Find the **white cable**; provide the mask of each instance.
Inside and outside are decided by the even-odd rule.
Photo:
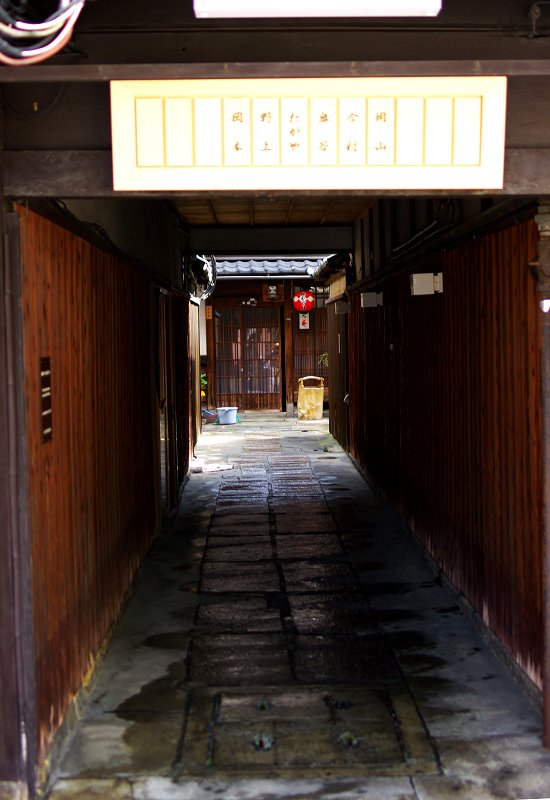
[[[37,37],[38,38],[43,37],[44,34],[41,32],[24,32],[13,27],[5,23],[0,21],[0,32],[4,33],[7,37],[12,39],[23,38]]]
[[[50,23],[50,28],[35,30],[32,28],[28,28],[24,30],[12,26],[0,21],[0,32],[3,32],[9,39],[34,38],[43,38],[56,32],[62,28],[65,22],[65,18],[63,20]]]
[[[82,7],[84,4],[84,0],[79,0],[79,2],[72,2],[69,8],[68,8],[55,19],[41,23],[29,23],[22,21],[15,22],[15,27],[19,30],[30,30],[38,32],[42,31],[46,33],[53,27],[57,28],[58,24],[63,24],[70,16],[74,11],[76,6]]]
[[[84,4],[84,0],[76,4],[72,11],[72,16],[67,21],[63,29],[57,37],[46,45],[45,46],[22,51],[22,57],[47,54],[53,51],[56,52],[56,47],[60,40],[64,40],[66,32],[72,30],[82,10]]]
[[[74,2],[71,9],[56,19],[46,23],[33,24],[21,23],[26,26],[25,28],[18,27],[12,26],[0,21],[0,32],[5,34],[8,39],[35,38],[44,38],[55,33],[61,29],[74,10]]]
[[[39,36],[44,37],[60,29],[65,24],[66,18],[64,15],[63,19],[53,21],[49,23],[47,27],[44,27],[43,24],[32,25],[28,25],[24,28],[20,27],[19,24],[11,30],[15,31],[17,36]]]
[[[43,62],[48,56],[48,54],[44,55],[41,54],[22,58],[19,57],[15,58],[0,52],[0,62],[9,66],[14,66],[18,67]],[[57,48],[52,55],[61,50],[70,40],[72,32],[72,26],[66,26],[57,39]]]
[[[4,31],[12,38],[46,38],[57,32],[54,39],[44,46],[32,48],[25,50],[19,50],[20,55],[16,57],[0,52],[0,63],[12,66],[21,66],[39,63],[63,49],[70,40],[74,26],[87,0],[61,0],[60,7],[66,10],[55,18],[43,23],[26,23],[19,20],[15,23],[18,32],[12,31],[11,26],[1,22],[0,31]]]
[[[54,19],[41,23],[29,23],[19,20],[14,20],[12,25],[0,21],[0,32],[5,33],[10,39],[42,37],[56,32],[61,28],[74,9],[75,2],[71,2],[72,7]]]

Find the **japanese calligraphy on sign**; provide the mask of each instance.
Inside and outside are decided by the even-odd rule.
[[[223,105],[223,112],[224,154],[223,163],[229,166],[242,166],[251,164],[251,125],[250,100],[244,99],[227,99]]]
[[[254,132],[252,157],[253,163],[259,166],[277,166],[280,162],[280,139],[279,135],[280,125],[280,110],[278,100],[269,98],[257,98],[252,100],[253,106],[253,116],[252,127]]]
[[[501,77],[480,78],[405,78],[303,79],[259,80],[123,81],[111,83],[114,189],[245,189],[501,188],[503,179],[506,90],[506,79]]]

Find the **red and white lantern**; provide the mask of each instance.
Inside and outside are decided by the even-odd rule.
[[[295,309],[303,313],[311,311],[315,305],[315,299],[312,293],[309,291],[299,290],[293,297],[293,304]]]

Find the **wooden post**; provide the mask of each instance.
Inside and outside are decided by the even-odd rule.
[[[294,354],[293,331],[293,308],[292,303],[293,285],[293,281],[288,281],[283,285],[285,286],[284,307],[284,331],[285,351],[284,355],[285,361],[285,376],[286,412],[292,414],[294,411],[294,385],[295,381],[293,352]]]
[[[546,749],[550,749],[550,205],[541,205],[536,219],[540,235],[537,264],[538,272],[538,287],[541,311],[541,381],[542,427],[543,439],[542,443],[543,511],[543,598],[544,628],[543,675],[543,744]]]
[[[216,386],[216,361],[215,340],[214,309],[212,303],[206,304],[206,324],[207,346],[207,406],[211,409],[217,407]]]
[[[0,784],[24,794],[34,795],[37,757],[33,635],[26,467],[24,440],[22,340],[23,334],[21,318],[19,244],[19,232],[16,213],[5,214],[1,196],[0,221],[2,247],[0,251],[0,439],[3,443],[0,459],[0,511],[4,532],[0,539],[0,605],[3,610],[3,623],[0,627],[0,671],[4,688],[0,696],[0,715],[7,725],[0,727]]]

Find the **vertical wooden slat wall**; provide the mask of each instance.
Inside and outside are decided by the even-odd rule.
[[[32,212],[20,208],[25,380],[29,477],[34,623],[39,741],[42,757],[68,706],[92,666],[103,641],[118,614],[137,569],[160,525],[157,471],[157,416],[154,398],[154,374],[152,354],[152,293],[149,281],[120,260]],[[51,358],[53,423],[51,440],[42,442],[39,363],[42,356]]]
[[[201,389],[200,378],[201,373],[200,364],[200,335],[199,306],[186,302],[187,311],[186,319],[188,334],[188,346],[186,355],[188,366],[187,386],[188,424],[189,428],[188,449],[190,443],[192,451],[197,442],[201,427],[201,410],[200,393]],[[188,453],[187,468],[189,461]],[[186,421],[182,419],[183,424]]]
[[[335,303],[329,303],[325,311],[327,320],[328,336],[328,367],[330,379],[330,432],[337,439],[344,449],[348,450],[348,407],[344,400],[348,392],[347,335],[347,315],[335,313]]]
[[[297,390],[297,381],[300,377],[315,376],[323,378],[324,384],[327,388],[329,384],[329,374],[327,366],[322,362],[321,355],[328,352],[327,331],[327,310],[323,307],[319,308],[315,307],[309,314],[309,330],[300,330],[299,319],[299,314],[296,309],[292,309],[292,321],[293,325],[292,340],[294,355],[294,373],[296,377],[296,392]]]
[[[444,294],[411,297],[409,274],[403,274],[378,285],[384,296],[384,306],[362,310],[358,293],[353,295],[350,328],[350,452],[395,505],[451,581],[477,609],[489,627],[533,680],[540,684],[542,657],[542,560],[540,431],[540,327],[536,285],[528,263],[535,259],[538,232],[532,220],[476,239],[415,268],[416,272],[443,272]]]
[[[10,385],[13,393],[14,382],[10,375],[14,370],[15,353],[20,333],[20,326],[14,323],[15,299],[10,303],[6,297],[17,298],[16,288],[10,285],[14,271],[5,260],[0,264],[0,294],[2,298],[0,305],[0,443],[0,517],[2,528],[0,539],[0,607],[2,611],[0,627],[0,784],[19,781],[23,772],[23,760],[21,750],[21,703],[18,699],[18,690],[22,694],[21,686],[27,677],[20,674],[16,648],[18,622],[16,618],[16,578],[13,567],[20,550],[20,534],[17,515],[17,494],[14,490],[19,480],[17,465],[18,456],[10,442],[17,441],[18,421],[10,391]]]

